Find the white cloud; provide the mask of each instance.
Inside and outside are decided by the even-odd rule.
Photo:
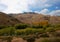
[[[4,11],[7,7],[6,5],[2,4],[0,4],[0,11]]]
[[[52,2],[53,3],[59,2],[59,0],[58,1],[54,0],[50,1],[52,0],[1,0],[0,3],[1,4],[7,5],[7,7],[4,11],[3,9],[3,12],[10,13],[18,13],[26,11],[26,12],[33,11],[28,7],[34,7],[31,9],[35,8],[33,9],[39,8],[44,10],[41,10],[41,13],[46,13],[50,10],[44,8],[51,7],[52,6]],[[3,5],[3,7],[4,7],[4,6]],[[2,10],[2,9],[1,8],[1,10]]]
[[[36,7],[34,6],[39,5],[37,6],[41,8],[45,6],[43,5],[48,1],[46,0],[1,0],[0,4],[1,3],[3,3],[3,4],[8,6],[8,8],[3,12],[10,13],[19,13],[25,11],[32,11],[28,8],[31,6]],[[45,7],[50,5],[46,4]],[[29,5],[30,5],[30,6],[29,7]]]
[[[53,5],[50,4],[45,4],[45,7],[49,7]]]
[[[60,10],[55,10],[49,13],[51,15],[56,15],[60,16]]]
[[[42,14],[48,14],[49,12],[49,10],[48,9],[44,9],[39,12]]]
[[[44,9],[40,11],[33,11],[36,13],[40,14],[49,15],[49,10],[48,9]]]
[[[47,0],[33,0],[35,1],[31,4],[29,4],[33,6],[31,7],[38,8],[43,8],[53,6],[47,3],[49,1]]]
[[[2,2],[3,4],[8,6],[8,10],[7,8],[4,12],[9,13],[19,13],[25,11],[30,11],[28,8],[28,0],[1,0],[1,4]]]

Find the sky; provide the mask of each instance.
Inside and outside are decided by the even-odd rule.
[[[17,13],[30,12],[34,12],[43,14],[52,15],[56,14],[60,14],[60,0],[0,0],[0,12],[11,13]]]

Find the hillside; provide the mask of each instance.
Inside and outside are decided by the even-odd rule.
[[[16,19],[12,17],[7,15],[7,14],[0,12],[0,25],[13,25],[18,23],[20,22]]]
[[[60,16],[52,16],[39,14],[35,13],[30,13],[32,12],[28,13],[24,13],[14,14],[8,14],[1,12],[0,13],[0,25],[13,25],[19,23],[23,23],[30,24],[43,22],[48,21],[49,24],[56,24],[60,23]]]
[[[51,24],[56,24],[60,23],[60,16],[52,16],[39,14],[12,14],[14,15],[10,15],[12,16],[19,20],[20,21],[24,23],[26,23],[30,24],[39,22],[46,21],[47,21]]]

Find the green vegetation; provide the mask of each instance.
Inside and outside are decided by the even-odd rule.
[[[54,39],[49,39],[53,37],[59,37],[60,38],[60,25],[59,24],[56,24],[56,25],[49,25],[49,24],[48,25],[45,24],[45,26],[40,24],[39,25],[32,25],[32,27],[29,26],[29,25],[26,24],[18,24],[14,26],[0,26],[0,36],[18,36],[24,39],[24,40],[27,40],[28,42],[35,42],[35,39],[38,39],[38,38],[43,38],[43,40],[41,40],[41,42],[60,42],[60,39],[57,38],[55,39],[55,38]],[[44,38],[47,38],[47,39],[44,39]],[[10,39],[9,39],[11,41]],[[49,26],[48,25],[49,25]],[[40,42],[40,41],[39,42]]]
[[[48,26],[43,27],[39,27],[39,25],[36,27],[34,27],[34,25],[31,27],[26,24],[18,24],[14,26],[0,26],[0,35],[26,35],[33,34],[37,35],[49,32],[54,32],[58,30],[60,30],[60,26],[58,25],[53,26],[52,28],[52,26],[46,27]],[[40,26],[41,26],[41,25],[40,24]]]
[[[15,31],[15,28],[11,27],[8,28],[0,29],[0,35],[3,36],[7,36],[10,35],[8,36],[12,35],[10,36],[14,35]]]
[[[28,25],[26,24],[19,24],[15,25],[15,28],[18,29],[24,29],[28,27]]]

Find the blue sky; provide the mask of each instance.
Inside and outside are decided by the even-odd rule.
[[[56,14],[60,14],[60,0],[0,0],[0,11],[7,13],[16,13],[29,12],[34,12],[44,14],[49,14],[47,15],[51,14],[49,15]]]

